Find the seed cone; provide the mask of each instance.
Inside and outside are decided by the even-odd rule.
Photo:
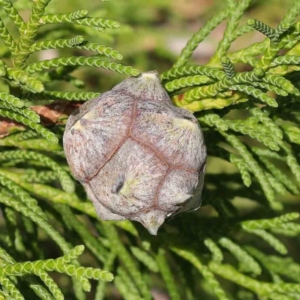
[[[166,218],[184,211],[196,209],[200,206],[206,160],[206,150],[201,129],[197,120],[191,113],[183,109],[175,107],[160,82],[157,72],[151,71],[125,80],[97,98],[88,101],[72,114],[68,120],[64,136],[64,147],[69,165],[73,174],[85,187],[89,197],[93,202],[99,217],[104,220],[122,220],[127,219],[140,222],[147,228],[150,234],[156,235],[159,228],[164,222]]]

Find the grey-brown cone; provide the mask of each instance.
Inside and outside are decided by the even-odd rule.
[[[68,120],[64,136],[64,148],[73,176],[83,184],[89,197],[93,202],[98,215],[102,220],[122,220],[127,219],[137,221],[143,224],[151,234],[156,235],[158,229],[164,222],[166,218],[184,211],[196,209],[200,206],[206,159],[206,150],[201,129],[195,116],[186,110],[173,106],[169,97],[161,84],[157,73],[152,71],[125,80],[97,98],[88,101],[72,114]]]

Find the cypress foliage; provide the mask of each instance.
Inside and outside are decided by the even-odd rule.
[[[112,292],[116,290],[125,299],[152,299],[151,289],[157,285],[165,290],[172,299],[287,299],[300,299],[300,268],[299,255],[290,249],[298,246],[300,230],[298,204],[291,205],[283,199],[299,196],[300,176],[300,104],[299,78],[300,62],[300,1],[294,0],[276,29],[261,21],[251,18],[245,25],[241,25],[241,19],[252,0],[227,0],[225,8],[214,16],[193,35],[171,67],[160,74],[163,85],[170,95],[175,105],[192,111],[198,119],[203,129],[209,156],[235,171],[231,173],[210,173],[206,175],[203,207],[211,208],[212,213],[193,212],[174,219],[163,226],[157,237],[151,236],[138,224],[127,221],[117,222],[100,221],[79,183],[71,177],[62,148],[62,136],[68,112],[57,115],[50,109],[59,100],[63,110],[72,110],[82,102],[98,96],[97,92],[85,91],[82,81],[70,73],[81,67],[101,68],[128,76],[137,76],[140,71],[122,62],[123,57],[116,49],[87,40],[92,30],[105,33],[106,39],[113,38],[114,32],[122,30],[122,25],[113,20],[89,16],[87,9],[68,13],[48,12],[47,8],[51,0],[19,1],[31,7],[30,16],[25,21],[19,13],[17,4],[10,0],[0,0],[0,106],[0,124],[5,129],[0,139],[0,207],[2,212],[0,242],[0,299],[86,299],[88,291],[93,291],[96,299],[112,299]],[[224,19],[227,25],[224,34],[209,62],[204,65],[193,65],[191,57],[197,47]],[[69,49],[93,52],[82,56],[64,56],[40,61],[29,58],[36,52],[50,49]],[[234,52],[229,51],[231,45],[238,37],[256,29],[266,37],[263,41]],[[53,90],[53,81],[74,86],[71,91]],[[61,285],[61,276],[50,277],[51,271],[68,275],[70,281]],[[252,204],[246,212],[240,210],[234,199]],[[239,72],[236,63],[247,65],[247,71]],[[45,111],[50,119],[51,126],[43,119]],[[54,253],[42,245],[46,240]],[[47,25],[56,26],[57,30],[48,30]]]

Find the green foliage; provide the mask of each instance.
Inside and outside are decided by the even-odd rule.
[[[138,65],[139,56],[128,65],[120,63],[124,56],[110,46],[118,33],[126,36],[126,26],[108,18],[104,18],[106,5],[115,5],[111,13],[122,19],[123,4],[102,3],[91,17],[86,9],[58,13],[59,4],[49,8],[50,0],[26,1],[0,0],[0,204],[2,213],[0,243],[0,299],[86,299],[85,291],[90,291],[95,299],[114,299],[116,292],[125,299],[153,299],[153,288],[160,288],[173,299],[300,299],[300,267],[298,250],[300,229],[298,209],[300,177],[299,153],[300,137],[299,73],[300,67],[299,20],[300,2],[294,0],[283,19],[274,28],[257,19],[241,20],[252,1],[248,0],[227,0],[224,8],[213,16],[191,37],[177,59],[161,73],[161,80],[176,105],[194,112],[202,127],[210,157],[205,182],[203,209],[171,220],[161,228],[158,237],[150,236],[139,224],[127,222],[104,222],[98,219],[92,203],[88,200],[82,187],[71,177],[62,148],[62,136],[67,116],[81,103],[99,95],[99,87],[95,92],[86,90],[84,83],[93,77],[94,67],[104,70],[100,77],[107,81],[109,70],[120,74],[134,76],[140,73],[133,66]],[[227,25],[223,36],[209,62],[202,65],[190,61],[196,48],[224,19]],[[233,42],[251,32],[258,31],[265,36],[264,40],[236,51],[230,50]],[[150,17],[145,14],[145,20],[131,14],[127,19],[144,24]],[[160,48],[160,56],[169,63],[174,56]],[[43,60],[40,51],[54,51],[56,57]],[[167,1],[151,1],[158,9],[168,9]],[[98,281],[97,286],[90,285],[89,278]],[[138,6],[137,1],[131,1],[128,7]],[[101,92],[110,87],[102,82]],[[24,7],[29,17],[23,18]],[[52,278],[51,272],[61,273]],[[156,30],[154,19],[151,30]],[[89,72],[79,72],[88,68]]]

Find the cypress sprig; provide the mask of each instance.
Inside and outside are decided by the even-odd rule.
[[[105,288],[106,282],[104,281],[99,281],[97,287],[95,296],[95,300],[100,300],[104,299],[105,295]],[[113,252],[111,252],[106,260],[104,265],[104,269],[108,271],[111,271],[113,263],[114,263],[116,256],[117,255]]]
[[[187,87],[200,85],[213,82],[212,81],[212,79],[205,75],[193,75],[195,76],[190,76],[184,77],[170,81],[165,84],[165,87],[167,91],[171,92],[182,89]]]
[[[0,107],[1,106],[10,110],[21,115],[22,115],[27,118],[31,121],[35,123],[39,123],[40,121],[40,117],[36,112],[32,110],[27,108],[23,108],[21,109],[10,105],[10,103],[6,102],[2,102],[4,103],[0,103]]]
[[[9,233],[7,239],[7,243],[8,247],[10,247],[15,244],[15,249],[16,247],[17,251],[22,252],[24,251],[24,246],[22,242],[22,239],[20,239],[19,229],[17,227],[17,220],[16,215],[17,215],[15,211],[9,207],[5,207],[3,210],[3,215],[5,219]],[[7,195],[10,193],[3,189],[1,190]]]
[[[22,18],[17,11],[10,0],[0,0],[0,4],[1,4],[3,8],[6,13],[10,18],[19,30],[20,29],[24,29],[25,25],[25,24]]]
[[[296,223],[288,222],[286,223],[282,223],[277,227],[275,228],[274,226],[271,230],[272,232],[276,234],[281,234],[289,236],[297,236],[300,232],[300,225]]]
[[[23,132],[22,132],[18,134],[10,135],[4,138],[0,139],[0,146],[8,146],[6,147],[14,146],[22,149],[41,150],[48,151],[48,152],[52,151],[56,151],[57,156],[58,155],[57,151],[61,151],[62,147],[58,144],[54,144],[45,139],[41,138],[32,138],[27,136],[26,131],[24,133],[24,139],[22,139],[22,136]],[[37,132],[33,131],[31,131],[38,134],[36,135],[40,135]]]
[[[100,93],[84,92],[68,92],[52,91],[48,91],[50,92],[45,92],[46,95],[51,97],[52,96],[56,98],[58,98],[66,100],[71,100],[69,101],[75,100],[80,101],[84,100],[84,101],[92,99],[97,97],[100,96]]]
[[[283,89],[288,93],[294,93],[295,89],[294,85],[288,80],[283,77],[275,75],[269,74],[267,74],[263,79],[263,81]]]
[[[39,26],[39,20],[42,16],[44,13],[47,6],[50,1],[51,0],[42,0],[37,2],[33,2],[32,9],[32,13],[30,16],[29,20],[24,27],[24,29],[20,30],[20,35],[19,48],[22,52],[17,54],[19,55],[13,55],[15,59],[14,60],[15,66],[18,68],[24,68],[26,64],[26,61],[29,55],[29,49],[37,33]],[[14,54],[13,50],[11,54]]]
[[[35,271],[35,275],[39,276],[39,277],[55,298],[55,299],[59,299],[63,300],[64,298],[64,296],[62,292],[59,288],[58,286],[52,278],[44,270],[40,269],[39,269]]]
[[[29,119],[35,123],[39,123],[40,121],[40,117],[36,112],[32,110],[27,108],[23,108],[24,102],[18,99],[19,98],[7,97],[2,97],[7,100],[6,101],[0,102],[0,107],[6,108],[20,114]],[[17,104],[17,106],[11,105],[11,101],[12,102]],[[22,109],[19,108],[21,105]]]
[[[0,77],[2,77],[6,75],[6,66],[4,62],[4,61],[1,60],[1,57],[0,60]]]
[[[85,248],[83,245],[79,245],[72,249],[71,249],[61,257],[57,258],[57,262],[60,263],[69,263],[76,259],[76,258],[82,254]]]
[[[55,15],[48,14],[41,17],[39,21],[40,24],[44,24],[48,23],[48,24],[52,23],[71,22],[74,20],[83,18],[87,16],[88,15],[88,11],[86,10],[80,10],[71,13],[65,14],[53,14]]]
[[[120,27],[119,23],[115,21],[101,18],[93,17],[86,17],[86,12],[88,11],[83,10],[82,11],[72,12],[74,13],[64,14],[46,15],[44,16],[39,20],[40,24],[58,24],[64,22],[87,26],[98,29],[100,27],[107,28],[111,28],[116,29]]]
[[[12,258],[13,257],[6,252],[8,251],[4,251],[6,250],[0,247],[0,254],[1,260],[2,258],[1,264],[10,264],[15,263],[15,260]]]
[[[281,49],[285,47],[287,43],[287,41],[283,40],[279,43],[271,43],[268,49],[267,47],[263,54],[259,60],[255,65],[255,67],[265,70],[267,70],[272,62],[276,57]]]
[[[264,69],[265,67],[266,69],[267,64],[275,58],[278,52],[278,47],[273,47],[275,48],[270,52],[268,51],[269,43],[267,39],[265,41],[253,44],[247,48],[228,54],[230,58],[233,63],[238,62],[242,62],[246,64],[250,63],[250,65],[254,66],[257,62],[252,58],[267,51],[268,52],[268,57],[269,57],[267,61],[265,61],[267,56],[261,59],[261,66],[265,65]],[[283,36],[282,41],[282,45],[280,45],[280,47],[289,49],[295,45],[296,41],[295,42],[295,38],[297,35],[298,29],[295,30],[295,31],[290,34],[286,36]],[[294,23],[295,28],[299,25],[299,21],[295,25]],[[273,50],[273,54],[270,53],[272,52]],[[283,23],[284,25],[284,20]]]
[[[191,263],[202,275],[206,281],[206,282],[210,287],[219,300],[229,300],[229,298],[216,279],[213,274],[209,269],[207,266],[203,265],[199,259],[192,253],[188,251],[172,247],[171,250],[175,252],[178,255],[182,257]]]
[[[15,151],[5,151],[1,152],[1,156],[0,161],[4,161],[12,159],[30,160],[42,162],[43,165],[52,169],[57,175],[57,177],[61,183],[62,186],[65,191],[69,193],[73,193],[75,189],[75,186],[73,181],[65,170],[58,164],[55,161],[48,157],[42,154],[35,152],[31,151],[27,151],[17,150]]]
[[[288,214],[281,215],[281,216],[270,219],[252,220],[247,221],[243,221],[242,224],[243,229],[251,231],[253,230],[260,229],[270,229],[275,228],[283,223],[293,221],[299,218],[299,213],[286,213]]]
[[[31,286],[37,296],[38,296],[42,299],[44,300],[51,299],[52,295],[48,292],[46,288],[40,284],[33,284],[32,282]]]
[[[127,272],[121,267],[119,267],[117,271],[118,276],[116,277],[117,281],[117,283],[116,285],[120,291],[125,300],[130,299],[141,299],[140,293],[139,292],[137,288],[134,284]]]
[[[251,246],[246,246],[247,251],[252,255],[267,269],[272,272],[274,272],[277,274],[285,276],[295,281],[295,282],[299,282],[300,270],[300,265],[293,261],[293,259],[289,257],[284,257],[272,255],[266,255],[266,254]]]
[[[62,261],[63,258],[59,258],[57,259],[39,260],[31,262],[18,263],[11,265],[6,266],[0,270],[0,276],[6,275],[7,276],[22,276],[28,274],[35,274],[36,270],[55,271],[60,273],[64,273],[70,276],[74,276],[77,278],[96,279],[106,281],[113,281],[113,275],[109,272],[105,271],[95,268],[88,267],[84,268],[85,267],[77,266],[72,264],[68,264]]]
[[[299,65],[300,63],[300,56],[292,55],[282,55],[284,56],[280,56],[274,59],[271,65],[273,68],[273,66],[286,65]]]
[[[36,294],[38,296],[42,299],[51,299],[51,295],[50,294],[34,277],[28,276],[23,278],[25,279],[24,280],[29,286]],[[62,294],[58,287],[51,277],[45,272],[42,270],[40,270],[38,275],[43,281],[52,293],[54,296],[55,294],[57,298],[62,296]],[[16,262],[14,258],[8,254],[5,250],[0,247],[0,257],[6,261],[5,265],[6,264],[15,264]]]
[[[123,57],[118,51],[109,47],[95,43],[90,43],[86,41],[85,40],[83,36],[77,36],[70,39],[62,39],[46,41],[39,42],[35,43],[30,47],[29,51],[32,53],[37,51],[51,49],[70,48],[74,48],[92,51],[98,54],[104,55],[111,58],[119,60],[121,60]]]
[[[217,109],[222,109],[231,105],[235,105],[240,103],[247,102],[248,100],[245,96],[238,93],[234,93],[230,90],[230,96],[222,94],[221,93],[216,95],[215,97],[207,98],[199,100],[194,100],[193,102],[189,103],[182,95],[176,96],[175,95],[172,99],[173,103],[180,107],[181,107],[193,112],[196,112],[204,110]]]
[[[269,182],[273,188],[275,192],[277,192],[279,194],[284,195],[288,193],[288,192],[285,186],[279,181],[268,172],[265,172]]]
[[[0,37],[3,42],[9,51],[13,54],[15,54],[17,50],[17,46],[15,41],[13,39],[9,32],[5,26],[0,16]]]
[[[264,240],[273,248],[282,255],[287,254],[287,250],[286,248],[275,236],[268,232],[262,229],[256,229],[249,231],[249,232],[256,235],[260,237]]]
[[[84,40],[85,40],[83,36],[77,36],[70,39],[62,39],[46,41],[43,41],[32,44],[29,50],[31,53],[42,50],[54,49],[65,48],[72,48],[84,42]]]
[[[259,182],[263,190],[266,197],[269,202],[271,207],[276,210],[280,210],[283,208],[281,203],[275,200],[275,194],[273,189],[269,182],[267,177],[265,173],[258,163],[254,158],[245,145],[234,135],[228,134],[224,131],[228,126],[225,121],[221,119],[218,115],[214,115],[214,118],[211,118],[209,114],[204,116],[198,119],[210,126],[216,126],[221,134],[223,135],[230,145],[234,147],[239,153],[240,155],[247,164],[249,169],[255,176]]]
[[[283,142],[282,141],[281,146],[284,150],[286,154],[286,162],[294,176],[295,176],[296,181],[300,184],[300,166],[289,144]]]
[[[130,249],[135,258],[142,263],[151,271],[155,273],[158,273],[159,270],[157,262],[155,260],[150,254],[143,250],[137,247],[130,247]]]
[[[123,56],[116,50],[110,47],[106,47],[106,46],[95,43],[86,42],[84,43],[75,47],[77,48],[95,52],[95,53],[107,56],[107,57],[119,60],[123,59]]]
[[[221,250],[215,242],[211,239],[205,239],[204,242],[205,246],[209,249],[212,254],[212,261],[214,261],[220,263],[223,261],[223,254]]]
[[[300,11],[300,5],[298,1],[296,0],[294,0],[292,4],[289,8],[287,13],[286,13],[284,17],[276,29],[276,34],[277,38],[278,38],[288,30],[292,25],[295,21],[296,17],[299,15]]]
[[[26,93],[24,96],[25,99],[31,99],[31,101],[42,100],[59,100],[80,101],[86,101],[97,97],[100,96],[100,93],[90,92],[77,92],[65,91],[67,92],[61,91],[45,91],[42,93],[36,94]]]
[[[261,156],[276,159],[280,161],[285,161],[286,159],[286,158],[282,156],[275,152],[268,149],[266,149],[255,147],[251,147],[252,151],[259,156]]]
[[[283,96],[288,96],[288,92],[278,87],[268,83],[264,82],[258,82],[254,81],[250,84],[254,86],[254,87],[258,87],[262,89],[263,90],[265,90],[273,92],[278,95]]]
[[[274,191],[269,182],[263,170],[256,161],[246,147],[238,138],[233,135],[229,135],[224,132],[225,133],[221,133],[232,146],[238,150],[240,155],[243,157],[244,161],[248,163],[249,170],[251,170],[259,182],[270,205],[274,210],[281,210],[283,207],[281,203],[276,200],[275,201],[275,196]]]
[[[123,298],[123,299],[128,300],[129,300],[129,295],[131,294],[131,297],[135,300],[140,299],[140,297],[136,297],[136,295],[133,295],[135,291],[135,289],[134,289],[132,294],[130,292],[130,291],[129,287],[125,284],[128,283],[128,279],[122,280],[122,278],[119,274],[119,276],[116,276],[114,282],[115,285],[118,290]]]
[[[10,298],[18,300],[25,300],[25,299],[15,285],[10,279],[6,277],[0,276],[0,281],[1,285],[5,288],[11,297]]]
[[[262,282],[255,280],[248,276],[246,276],[239,272],[230,265],[223,265],[213,262],[212,261],[209,265],[210,270],[216,274],[233,282],[239,285],[251,290],[257,294],[263,296],[268,296],[273,293],[281,293],[285,294],[291,292],[300,293],[300,288],[299,284],[289,283],[278,283],[274,284],[272,283]]]
[[[220,245],[229,250],[232,255],[239,261],[240,265],[240,270],[243,272],[250,272],[255,275],[260,275],[262,271],[258,263],[243,249],[238,245],[231,241],[230,239],[223,237],[218,241]]]
[[[228,129],[228,125],[226,122],[226,121],[219,117],[219,115],[211,113],[211,114],[208,113],[199,118],[199,120],[203,122],[212,127],[215,126],[216,126],[216,128],[223,131],[227,131]]]
[[[222,57],[221,60],[221,62],[223,66],[225,73],[228,78],[231,78],[235,76],[235,72],[234,67],[229,58],[227,57]]]
[[[180,67],[171,69],[161,74],[161,78],[164,82],[164,80],[169,80],[182,77],[184,76],[193,75],[205,75],[212,78],[220,80],[225,77],[225,73],[215,68],[204,66],[188,65]]]
[[[0,111],[0,116],[9,118],[10,119],[14,120],[23,124],[30,127],[30,128],[34,130],[40,134],[49,141],[53,143],[58,143],[58,138],[55,136],[56,135],[44,127],[29,119],[20,115],[20,114],[15,113],[12,111],[6,110],[1,108]]]
[[[24,107],[25,103],[20,99],[10,94],[4,92],[0,92],[0,100],[1,100],[9,104],[9,106],[13,107],[20,108]],[[1,101],[0,104],[2,104]]]
[[[8,78],[13,80],[14,83],[21,86],[30,91],[34,93],[39,93],[43,91],[44,87],[42,83],[37,79],[36,78],[29,75],[25,72],[23,70],[11,68],[7,68],[7,74]]]
[[[240,120],[231,120],[233,121],[226,120],[228,127],[229,128],[234,131],[243,133],[244,135],[248,135],[252,138],[256,139],[260,142],[266,145],[270,149],[275,151],[279,151],[280,148],[277,142],[273,139],[272,134],[273,133],[268,130],[259,130],[262,126],[259,124],[255,126],[254,125],[250,126],[244,122]]]
[[[33,194],[39,198],[46,199],[55,203],[65,204],[82,212],[92,217],[96,218],[96,213],[91,202],[84,202],[80,201],[80,200],[76,194],[67,193],[59,189],[44,184],[32,183],[21,180],[23,175],[15,173],[6,169],[1,169],[1,174],[3,174],[8,178],[26,190]],[[128,231],[132,232],[132,226],[124,224],[124,228],[128,228]]]
[[[283,129],[285,134],[287,135],[290,142],[295,143],[299,145],[300,143],[300,131],[299,127],[291,125],[281,125],[281,126]]]
[[[257,43],[255,43],[252,45],[246,48],[244,48],[235,52],[227,54],[230,59],[232,63],[242,62],[243,63],[248,64],[248,62],[252,60],[250,59],[255,56],[260,54],[267,49],[268,45],[268,40],[265,40],[265,41]]]
[[[107,255],[106,251],[99,241],[94,237],[90,235],[88,229],[78,220],[77,216],[73,213],[69,207],[65,205],[57,204],[55,207],[57,210],[62,216],[63,220],[77,232],[82,239],[87,248],[101,261],[104,262]],[[70,258],[69,262],[72,260]]]
[[[96,18],[96,17],[94,18],[89,18],[77,19],[73,21],[74,24],[83,25],[98,29],[99,27],[116,29],[120,27],[120,23],[117,22],[112,20],[100,18]]]
[[[12,181],[8,178],[4,176],[0,173],[0,184],[4,187],[21,202],[35,213],[40,216],[41,216],[46,219],[46,216],[38,205],[37,201],[33,198],[23,189],[18,185]]]
[[[59,233],[59,232],[54,229],[53,226],[42,217],[38,214],[37,215],[36,210],[29,208],[29,206],[22,205],[19,201],[16,201],[2,192],[1,195],[0,203],[12,208],[16,211],[19,212],[26,217],[30,219],[40,227],[45,230],[49,236],[53,239],[62,250],[65,254],[66,253],[70,250],[70,248],[68,244],[65,240]]]
[[[179,292],[176,285],[174,277],[166,259],[166,254],[164,249],[160,248],[156,257],[156,261],[159,269],[165,282],[171,298],[175,300],[177,300],[181,299]]]
[[[260,81],[263,77],[265,74],[263,70],[258,68],[257,68],[252,71],[248,72],[243,72],[235,74],[234,79],[233,77],[233,82],[237,84],[242,83],[246,83],[250,84],[254,81]]]
[[[118,256],[123,262],[127,270],[132,277],[135,281],[141,293],[145,299],[150,299],[150,294],[145,281],[143,280],[142,275],[136,266],[130,255],[127,250],[122,244],[117,234],[117,232],[115,228],[109,224],[108,223],[105,227],[106,234],[110,237],[111,245],[116,251]]]
[[[238,169],[241,174],[242,179],[245,186],[249,187],[252,183],[251,176],[249,172],[249,169],[245,161],[241,158],[235,155],[231,154],[230,156],[230,160]]]
[[[56,68],[62,66],[87,66],[100,67],[123,74],[125,74],[133,76],[137,76],[139,73],[139,71],[131,67],[112,62],[102,58],[78,56],[79,57],[74,57],[56,58],[30,64],[26,69],[28,73],[33,73],[52,68]]]
[[[210,64],[214,64],[220,60],[220,59],[226,55],[226,53],[235,37],[235,33],[238,27],[240,19],[246,9],[250,4],[251,0],[243,0],[238,3],[238,5],[235,1],[231,0],[227,0],[227,6],[228,16],[226,28],[223,37],[218,46],[215,53],[211,59],[210,60]]]
[[[231,89],[239,91],[256,98],[263,102],[272,107],[278,107],[278,104],[275,99],[262,92],[260,90],[249,85],[241,84],[237,85],[235,85],[231,86]]]
[[[247,24],[256,30],[260,32],[270,39],[271,41],[271,42],[275,43],[278,41],[276,36],[276,32],[275,29],[272,28],[263,22],[256,19],[252,19],[248,20]]]
[[[129,273],[135,281],[137,286],[138,286],[140,292],[145,299],[150,299],[150,294],[146,283],[143,279],[142,275],[136,266],[127,250],[121,242],[117,234],[117,232],[115,228],[109,224],[105,224],[105,228],[106,234],[110,239],[111,245],[113,249],[115,249],[118,256],[123,262],[125,266]]]
[[[273,78],[272,75],[267,77],[266,81],[270,81],[265,85],[255,82],[256,81],[260,80],[264,74],[262,69],[256,69],[252,72],[246,72],[235,74],[231,73],[227,78],[224,78],[217,82],[210,85],[201,86],[201,87],[192,89],[184,94],[183,97],[180,97],[181,101],[186,104],[197,100],[202,99],[214,97],[219,93],[225,90],[237,90],[243,92],[256,98],[266,103],[271,106],[276,107],[278,106],[277,102],[272,98],[260,90],[253,87],[253,86],[257,86],[270,89],[276,91],[278,90],[278,94],[288,95],[286,94],[289,92],[283,91],[275,85],[278,85],[278,81],[282,81],[282,77],[276,76]],[[291,87],[295,93],[295,88],[290,86],[290,82],[284,79],[285,89],[289,89],[291,92]],[[164,76],[170,76],[168,74]],[[252,84],[253,80],[254,82],[256,83]],[[248,83],[246,84],[242,84],[240,83]],[[232,100],[230,103],[234,103]],[[273,83],[272,80],[269,79],[273,79]],[[168,87],[168,83],[166,86]]]
[[[56,180],[57,179],[57,175],[55,172],[51,171],[44,171],[38,172],[34,169],[30,169],[32,170],[28,170],[28,172],[23,175],[22,180],[25,181],[30,182],[43,183],[52,182]]]
[[[38,93],[44,91],[44,87],[42,83],[38,79],[31,76],[27,73],[22,70],[19,69],[7,68],[7,75],[9,79],[11,79],[17,84],[30,91],[34,93]]]
[[[290,190],[292,193],[297,194],[299,193],[299,189],[298,188],[288,176],[278,167],[270,161],[264,157],[260,155],[259,160],[263,162],[263,163],[267,169],[272,175],[275,178]],[[253,152],[257,152],[255,147],[254,149],[252,148],[255,151]]]
[[[297,160],[293,154],[289,152],[286,158],[287,165],[289,166],[299,184],[300,182],[300,167]]]
[[[188,102],[189,103],[194,101],[195,100],[208,98],[216,96],[218,93],[223,91],[227,89],[232,85],[232,81],[228,78],[224,78],[218,82],[213,84],[197,88],[195,88],[189,91],[184,94],[184,101]]]
[[[255,117],[270,130],[271,134],[276,136],[278,139],[282,140],[283,136],[282,130],[280,129],[278,125],[276,125],[274,121],[268,116],[267,112],[264,111],[258,108],[253,108],[249,110],[252,116],[253,115]]]

